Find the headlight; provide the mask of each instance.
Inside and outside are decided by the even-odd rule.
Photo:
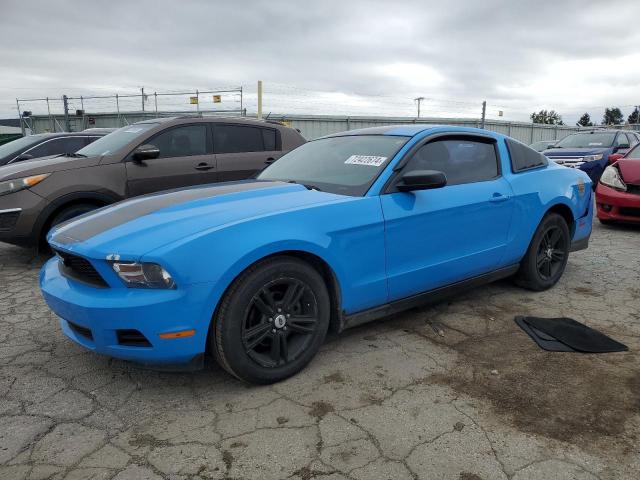
[[[152,263],[121,262],[115,261],[111,263],[113,269],[129,288],[135,288],[171,289],[176,288],[175,283],[169,273],[160,265]]]
[[[583,157],[583,161],[586,162],[602,160],[603,156],[603,154],[599,154],[595,155],[588,155]]]
[[[21,190],[35,186],[49,176],[51,174],[41,174],[28,177],[0,182],[0,195],[10,194]]]
[[[627,189],[626,185],[620,176],[619,172],[617,168],[613,166],[609,166],[605,168],[605,169],[600,179],[601,183],[616,189],[626,191]]]

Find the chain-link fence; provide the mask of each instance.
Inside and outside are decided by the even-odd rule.
[[[148,118],[185,114],[222,115],[239,116],[246,114],[243,98],[243,87],[227,88],[227,89],[168,92],[145,92],[143,88],[137,93],[106,95],[72,96],[64,95],[58,98],[16,99],[16,104],[20,117],[23,133],[28,130],[32,133],[67,131],[79,131],[89,128],[107,127],[111,128],[123,126]]]

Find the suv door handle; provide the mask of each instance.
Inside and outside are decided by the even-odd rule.
[[[268,165],[269,165],[275,162],[276,160],[275,158],[271,157],[270,157],[266,159],[265,164]]]
[[[210,164],[205,162],[202,162],[193,167],[197,170],[209,170],[214,168],[214,166]]]
[[[493,194],[493,196],[488,200],[493,203],[498,203],[506,201],[512,198],[508,195],[504,195],[500,193],[497,192]]]

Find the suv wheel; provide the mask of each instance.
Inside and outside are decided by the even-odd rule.
[[[99,208],[100,207],[93,204],[77,204],[64,208],[55,215],[46,225],[41,233],[40,246],[42,248],[48,248],[46,240],[47,235],[53,227],[73,218]]]

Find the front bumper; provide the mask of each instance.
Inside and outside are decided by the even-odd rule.
[[[213,313],[207,306],[210,300],[211,284],[198,284],[172,290],[130,289],[123,286],[119,288],[97,288],[77,282],[62,275],[59,269],[59,259],[53,258],[43,266],[40,275],[40,284],[43,296],[47,304],[60,319],[61,327],[65,335],[78,344],[94,352],[126,360],[155,365],[189,364],[204,354],[210,321]],[[139,331],[150,345],[136,346],[123,343],[122,331]],[[160,334],[176,332],[195,329],[195,334],[189,337],[166,339],[160,338]]]
[[[640,195],[619,191],[599,183],[596,192],[597,214],[599,219],[607,221],[636,222],[640,224]]]
[[[38,232],[35,227],[40,214],[49,204],[47,200],[28,189],[25,189],[11,194],[0,196],[0,242],[4,242],[27,247],[36,245],[38,240]]]

